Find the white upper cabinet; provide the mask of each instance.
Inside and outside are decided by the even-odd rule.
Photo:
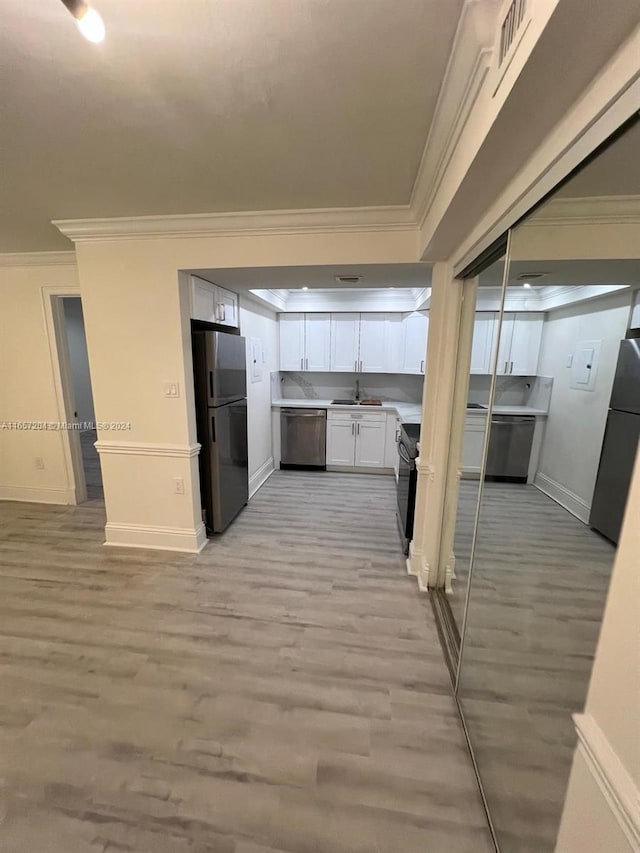
[[[367,313],[360,316],[360,326],[359,372],[386,372],[389,368],[389,354],[388,315],[384,313]]]
[[[213,321],[219,324],[237,328],[239,325],[239,316],[238,295],[216,285],[215,292],[215,314],[217,319]]]
[[[280,369],[291,371],[320,371],[325,372],[330,370],[330,340],[331,330],[330,315],[326,313],[310,314],[293,313],[279,315],[280,357]]]
[[[331,342],[331,317],[329,313],[310,313],[305,315],[305,338],[304,369],[310,371],[325,372],[330,370]]]
[[[503,320],[498,351],[498,367],[497,371],[499,375],[536,375],[544,319],[544,315],[540,313],[505,313]]]
[[[492,359],[495,323],[496,317],[495,312],[478,312],[475,317],[471,357],[470,374],[490,374],[492,371]]]
[[[191,276],[191,318],[211,322],[215,322],[215,285],[209,283],[195,276]]]
[[[330,370],[342,372],[358,372],[359,356],[360,313],[340,313],[331,315],[331,347]]]
[[[536,375],[538,364],[544,320],[544,315],[540,313],[517,313],[515,314],[509,363],[510,367],[510,374],[515,375],[527,376]]]
[[[405,317],[403,321],[404,345],[402,368],[401,372],[419,374],[424,374],[426,367],[426,363],[428,328],[428,314],[421,312],[413,312]]]
[[[279,319],[280,359],[280,370],[299,371],[304,369],[305,348],[305,316],[301,313],[292,313],[290,314],[280,314]]]
[[[191,276],[191,318],[236,328],[239,326],[239,319],[238,296],[234,293],[202,279],[196,276]]]

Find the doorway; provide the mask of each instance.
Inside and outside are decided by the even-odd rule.
[[[104,501],[104,493],[99,456],[96,449],[97,431],[83,311],[81,297],[76,295],[54,295],[52,299],[52,314],[54,323],[62,394],[64,432],[67,436],[72,475],[75,486],[76,503]]]

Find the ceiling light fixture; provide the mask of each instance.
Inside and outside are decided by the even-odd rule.
[[[84,37],[89,41],[96,44],[104,41],[106,31],[104,23],[100,14],[83,0],[62,0],[63,3],[76,20],[77,26]]]
[[[308,286],[303,286],[302,289],[304,291],[308,291]]]
[[[531,284],[527,282],[524,282],[522,286],[527,289],[531,289]]]

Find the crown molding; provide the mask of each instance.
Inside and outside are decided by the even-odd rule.
[[[391,205],[387,206],[263,211],[174,215],[65,220],[54,220],[53,224],[67,237],[74,242],[164,238],[248,236],[270,234],[304,234],[338,232],[412,231],[417,227],[409,205]]]
[[[628,196],[602,196],[578,198],[555,198],[542,207],[528,220],[519,227],[524,228],[569,226],[582,225],[605,225],[640,224],[640,195],[630,195]]]
[[[8,253],[0,254],[0,267],[50,266],[76,266],[76,257],[74,251],[50,251],[44,252]]]
[[[433,118],[411,195],[410,206],[418,227],[422,227],[449,166],[465,126],[490,69],[495,34],[493,21],[483,0],[466,0],[461,12],[450,55],[441,86]]]

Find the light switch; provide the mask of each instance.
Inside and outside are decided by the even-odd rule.
[[[573,359],[573,354],[569,353],[571,354],[568,354],[566,360],[566,365],[565,363],[566,368],[570,368],[572,367]]]
[[[170,398],[177,398],[180,396],[179,389],[179,382],[164,382],[164,396]]]

